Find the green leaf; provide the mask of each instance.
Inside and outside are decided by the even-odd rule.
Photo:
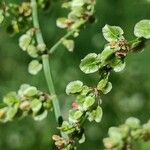
[[[36,99],[32,100],[31,104],[31,108],[34,113],[35,113],[39,112],[42,107],[42,103],[39,99]]]
[[[130,131],[129,127],[125,124],[124,124],[120,126],[119,129],[121,133],[123,138],[126,138],[128,135]]]
[[[24,96],[31,97],[37,95],[38,91],[36,87],[31,86],[27,88],[23,91]]]
[[[79,141],[80,144],[84,143],[86,139],[85,136],[85,135],[84,133]]]
[[[0,24],[3,22],[4,18],[3,12],[4,11],[0,10]]]
[[[114,149],[115,146],[116,150],[122,150],[118,148],[118,140],[114,138],[109,138],[111,137],[107,138],[104,138],[103,141],[104,145],[106,149]]]
[[[103,91],[105,87],[106,87],[108,83],[108,79],[106,78],[107,79],[103,79],[98,83],[97,88],[99,91]]]
[[[120,128],[115,127],[111,127],[111,129],[110,127],[108,133],[110,137],[115,139],[120,140],[123,138],[122,134],[119,129]]]
[[[101,62],[104,63],[110,59],[111,57],[112,59],[113,53],[114,55],[115,50],[110,48],[111,47],[106,47],[102,52],[100,55]]]
[[[113,68],[115,72],[119,72],[123,71],[126,65],[125,61],[123,64],[123,62],[119,62],[121,63],[117,63],[119,64]]]
[[[148,122],[143,125],[143,129],[145,132],[146,133],[150,134],[150,119]]]
[[[40,62],[36,60],[34,60],[30,62],[28,68],[29,73],[33,75],[35,75],[42,70],[42,64],[38,63]]]
[[[125,123],[127,125],[132,129],[136,129],[140,127],[140,120],[136,118],[132,117],[131,117],[127,119]]]
[[[112,67],[115,72],[118,72],[123,71],[126,65],[126,63],[122,61],[122,60],[115,57],[111,62],[110,66]]]
[[[8,120],[12,120],[15,116],[17,113],[18,109],[15,107],[10,107],[7,111],[7,118]]]
[[[116,26],[105,25],[102,30],[104,38],[108,41],[110,42],[113,41],[117,41],[121,36],[122,38],[123,33],[124,33],[122,29],[120,27]]]
[[[143,51],[145,47],[146,39],[142,38],[138,38],[134,40],[130,42],[129,41],[131,51],[135,52],[139,52]]]
[[[30,85],[28,84],[22,84],[19,89],[18,92],[19,96],[22,96],[20,97],[24,96],[24,91],[30,87]]]
[[[76,99],[77,99],[77,103],[80,107],[81,104],[82,106],[85,100],[86,96],[80,95],[78,95]]]
[[[83,114],[83,112],[79,111],[77,111],[74,113],[74,117],[77,121],[80,117],[81,119],[81,117]]]
[[[62,28],[67,28],[68,27],[67,22],[68,19],[66,18],[61,17],[63,18],[58,18],[56,22],[57,27],[61,28],[64,29]]]
[[[17,96],[16,92],[11,92],[9,93],[4,97],[3,102],[9,106],[11,106],[18,102],[19,102],[19,100]]]
[[[88,110],[95,102],[95,98],[90,96],[87,96],[85,99],[84,103],[83,104],[83,108],[84,110]]]
[[[73,52],[74,48],[75,45],[73,40],[64,40],[63,43],[63,45],[67,48],[69,52]]]
[[[33,45],[29,45],[27,49],[28,54],[32,57],[34,58],[38,57],[38,53],[37,48]]]
[[[62,7],[62,8],[66,8],[66,9],[71,7],[71,3],[69,2],[63,2]]]
[[[69,121],[74,123],[77,122],[78,122],[78,120],[82,117],[83,113],[83,112],[79,110],[75,111],[77,110],[71,110],[69,113]]]
[[[99,105],[96,110],[95,121],[98,123],[101,121],[103,113],[102,109]]]
[[[26,34],[22,35],[19,39],[19,45],[22,50],[26,51],[31,42],[32,39],[30,35]]]
[[[134,32],[135,36],[140,37],[144,37],[146,39],[150,39],[150,20],[142,20],[136,24],[134,30]]]
[[[140,139],[141,137],[142,135],[143,137],[143,130],[142,129],[139,129],[135,130],[131,130],[131,133],[130,133],[133,139],[136,140]]]
[[[112,86],[111,82],[108,82],[107,86],[105,88],[102,92],[104,93],[102,94],[107,94],[108,93],[112,90]]]
[[[49,110],[53,109],[52,108],[52,100],[48,99],[50,100],[47,100],[47,101],[43,103],[43,107]]]
[[[87,74],[92,73],[93,73],[99,70],[99,67],[97,63],[97,54],[93,53],[89,53],[91,54],[88,54],[85,58],[81,60],[80,67],[80,68],[83,72]]]
[[[34,120],[39,121],[40,121],[46,118],[48,114],[48,111],[47,110],[43,110],[45,111],[39,115],[34,116]]]
[[[104,92],[102,93],[106,94],[110,92],[112,88],[112,84],[109,82],[108,83],[108,78],[104,78],[106,79],[103,79],[98,83],[97,88],[98,90]]]
[[[25,96],[30,97],[34,96],[38,94],[38,91],[36,87],[28,85],[29,84],[22,84],[20,87],[20,89],[18,91],[19,96],[24,97]]]
[[[91,90],[92,89],[87,86],[85,84],[82,89],[81,95],[84,96],[86,96]]]
[[[36,48],[37,48],[37,50],[41,53],[45,52],[46,48],[46,45],[43,43],[39,43],[41,44],[38,44]]]
[[[77,80],[78,81],[73,81],[68,84],[66,88],[66,92],[69,96],[69,94],[73,94],[78,93],[82,91],[83,83],[81,81]]]
[[[74,129],[73,125],[66,121],[63,121],[61,128],[60,126],[59,129],[67,134],[70,134],[74,132],[75,131],[75,127]]]
[[[90,122],[94,120],[98,123],[101,121],[103,113],[102,109],[99,105],[96,109],[97,110],[92,110],[94,111],[90,112],[88,118]]]
[[[84,0],[73,0],[71,4],[72,4],[72,7],[82,7],[84,4],[85,3]]]
[[[72,24],[71,29],[75,29],[78,23],[78,19],[82,17],[83,9],[82,7],[75,7],[77,8],[73,8],[73,9],[68,15],[68,17],[69,19],[74,21],[75,22],[77,23]]]

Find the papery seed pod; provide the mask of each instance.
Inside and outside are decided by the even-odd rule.
[[[29,101],[24,101],[20,104],[19,108],[24,111],[27,110],[27,111],[30,110],[30,106],[31,108],[30,103]]]

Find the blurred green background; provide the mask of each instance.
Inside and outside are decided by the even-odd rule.
[[[80,36],[76,40],[76,45],[74,53],[70,53],[61,45],[56,52],[51,58],[52,71],[56,90],[60,100],[62,112],[66,118],[67,116],[67,111],[75,97],[68,97],[65,93],[65,87],[68,82],[78,79],[84,81],[85,84],[92,85],[96,84],[98,80],[98,74],[86,75],[80,71],[79,67],[80,60],[87,54],[91,52],[100,53],[103,49],[103,47],[106,42],[102,35],[101,29],[105,24],[118,25],[124,29],[126,38],[131,39],[133,38],[133,29],[135,24],[142,19],[150,19],[150,1],[146,0],[97,0],[96,13],[97,22],[93,24],[88,24],[81,32]],[[100,124],[90,123],[87,122],[85,128],[87,138],[86,142],[78,147],[79,150],[102,150],[103,148],[102,139],[107,136],[108,127],[122,124],[125,120],[125,119],[131,116],[138,117],[142,123],[146,122],[150,117],[150,68],[149,64],[150,56],[150,41],[146,47],[145,51],[142,53],[129,55],[127,59],[127,66],[125,70],[119,74],[113,73],[111,77],[111,81],[113,84],[113,90],[107,96],[103,96],[103,103],[102,105],[104,112],[103,118]],[[27,65],[31,59],[28,55],[19,49],[18,40],[19,35],[12,37],[5,32],[5,27],[1,26],[0,29],[0,100],[9,91],[17,90],[22,83],[27,83],[36,86],[43,91],[47,91],[47,88],[44,77],[42,72],[36,76],[29,75],[27,71]],[[32,118],[28,118],[4,124],[0,124],[0,150],[53,150],[54,146],[51,140],[51,136],[55,133],[57,133],[56,126],[53,113],[50,113],[47,119],[46,119],[41,122],[34,122]],[[50,47],[64,34],[63,30],[57,28],[55,24],[56,19],[66,13],[60,6],[62,1],[57,0],[53,2],[49,11],[44,12],[40,12],[40,20],[44,38],[48,46]],[[139,142],[134,145],[134,150],[150,150],[150,143],[145,143]],[[8,0],[8,2],[14,2],[14,0]]]

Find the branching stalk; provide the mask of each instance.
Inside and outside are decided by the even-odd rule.
[[[54,46],[50,48],[49,52],[50,54],[57,50],[58,47],[61,43],[62,45],[62,42],[70,36],[73,35],[76,30],[87,21],[83,20],[80,22],[79,23],[73,30],[72,30],[68,32],[59,40],[58,39],[58,43],[57,41],[55,45],[54,43]]]
[[[59,120],[61,116],[60,108],[58,99],[54,88],[51,72],[49,63],[49,59],[48,55],[43,55],[42,57],[43,65],[44,73],[48,87],[50,94],[53,95],[53,104],[56,120],[58,124],[59,122]],[[45,45],[42,34],[40,28],[38,18],[37,5],[36,0],[31,0],[32,14],[34,28],[38,29],[37,30],[36,35],[36,37],[38,44],[42,44]]]

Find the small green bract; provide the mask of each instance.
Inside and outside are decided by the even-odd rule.
[[[21,36],[19,40],[19,45],[22,50],[26,51],[31,42],[31,40],[32,40],[30,35],[26,34],[25,34]]]
[[[150,39],[150,20],[142,20],[136,24],[134,30],[134,32],[135,36],[139,37],[143,37],[147,39]]]
[[[91,54],[88,54],[85,58],[81,60],[80,67],[80,68],[83,72],[87,74],[92,73],[93,73],[99,70],[99,66],[97,64],[97,54],[93,53],[89,53]]]
[[[78,81],[73,81],[68,84],[66,88],[66,92],[69,96],[69,94],[74,94],[80,92],[81,92],[83,85],[83,83],[81,81],[77,80]]]
[[[37,48],[33,45],[29,45],[27,49],[27,51],[30,56],[34,58],[38,57],[38,52]]]
[[[38,63],[40,62],[36,60],[34,60],[30,62],[29,65],[28,70],[30,74],[35,75],[40,71],[41,71],[42,68],[42,64]]]
[[[130,128],[135,129],[140,127],[140,120],[136,118],[132,117],[131,117],[127,119],[125,123],[130,127]]]
[[[110,42],[113,41],[117,41],[121,36],[122,38],[123,33],[124,33],[122,29],[120,27],[116,26],[105,25],[102,30],[104,38],[108,41]]]
[[[63,44],[68,50],[68,51],[73,52],[74,48],[75,44],[74,46],[74,41],[72,40],[65,40],[64,39]]]
[[[3,12],[4,11],[0,10],[0,25],[2,23],[4,19]]]
[[[36,113],[40,110],[42,106],[42,102],[40,100],[36,99],[34,99],[31,103],[31,107],[33,112]]]

